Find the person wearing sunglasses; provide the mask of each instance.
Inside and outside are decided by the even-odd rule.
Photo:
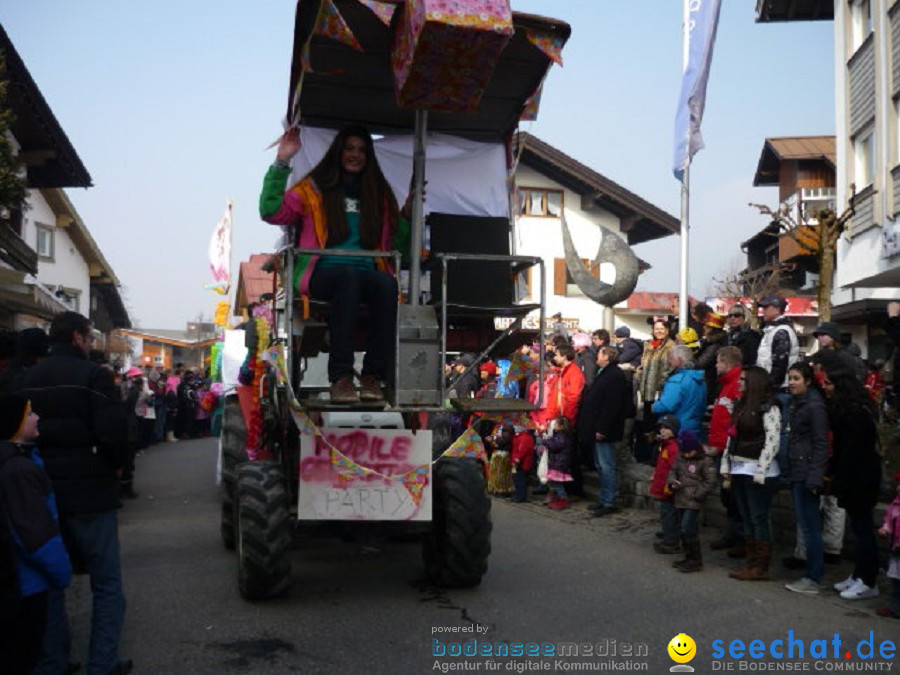
[[[736,304],[730,308],[726,316],[726,328],[728,335],[726,345],[740,348],[742,355],[742,366],[747,367],[756,365],[758,348],[762,335],[752,328],[748,319],[747,309],[742,304]]]

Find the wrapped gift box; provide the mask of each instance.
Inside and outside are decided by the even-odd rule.
[[[502,51],[514,32],[509,0],[408,0],[395,32],[392,61],[398,103],[402,106],[449,112],[475,112]]]

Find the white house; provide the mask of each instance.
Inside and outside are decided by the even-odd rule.
[[[28,196],[26,209],[0,209],[0,329],[11,331],[31,326],[45,326],[54,314],[67,310],[77,311],[91,318],[102,337],[117,327],[130,327],[130,321],[119,291],[119,281],[63,189],[67,187],[91,187],[91,178],[6,33],[0,25],[0,47],[5,59],[4,78],[8,80],[7,105],[16,118],[10,130],[18,158],[24,167]],[[97,347],[118,352],[119,348],[101,341]]]
[[[631,245],[675,234],[680,230],[678,219],[534,136],[519,132],[513,151],[519,159],[515,175],[519,200],[514,237],[515,254],[543,257],[547,273],[546,309],[548,318],[559,311],[569,327],[589,331],[600,328],[614,329],[613,309],[599,305],[585,296],[574,282],[566,266],[562,234],[563,215],[579,256],[594,276],[608,282],[614,279],[614,270],[605,263],[598,268],[593,265],[602,236],[600,226],[618,234]],[[534,277],[537,273],[533,268],[528,283],[530,293],[538,293],[539,287]],[[623,302],[620,309],[627,314],[627,302]],[[650,267],[641,261],[643,270]],[[640,318],[635,328],[640,328]]]

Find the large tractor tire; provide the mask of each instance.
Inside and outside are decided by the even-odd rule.
[[[222,443],[222,472],[221,481],[222,489],[221,522],[220,526],[222,539],[226,549],[234,550],[236,541],[235,518],[235,492],[237,465],[247,461],[246,446],[246,427],[237,396],[229,396],[224,403],[221,443]]]
[[[290,551],[292,538],[290,514],[289,491],[280,465],[265,460],[241,463],[237,469],[236,494],[236,535],[239,589],[242,597],[249,600],[256,600],[280,596],[288,591],[291,579]]]
[[[431,532],[425,537],[423,551],[426,572],[431,581],[442,587],[470,587],[479,584],[487,569],[487,560],[491,550],[491,502],[486,491],[486,483],[481,463],[471,459],[448,458],[435,462],[433,474],[433,516]]]

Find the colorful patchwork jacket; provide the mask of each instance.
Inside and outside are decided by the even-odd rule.
[[[285,187],[292,169],[271,166],[265,176],[259,206],[261,218],[267,223],[283,225],[298,225],[298,230],[295,245],[300,248],[326,248],[328,232],[321,192],[310,177],[306,177],[286,191]],[[399,250],[402,254],[408,250],[410,229],[409,222],[401,217],[393,223],[385,213],[381,239],[377,251]],[[298,255],[295,262],[294,281],[300,295],[309,295],[309,282],[319,255]],[[390,274],[395,274],[391,260],[379,257],[376,261],[377,268]]]

